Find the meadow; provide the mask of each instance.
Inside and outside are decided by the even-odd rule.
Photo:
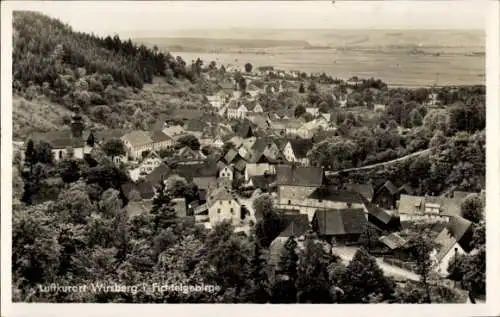
[[[199,57],[205,62],[214,61],[225,64],[242,65],[248,62],[255,66],[271,65],[276,68],[316,73],[323,72],[335,77],[348,79],[352,76],[380,78],[390,84],[395,86],[416,87],[434,85],[456,85],[485,84],[485,57],[481,55],[468,55],[464,52],[445,52],[437,56],[430,54],[409,54],[408,50],[394,49],[375,50],[361,49],[344,50],[328,49],[317,49],[275,48],[252,52],[226,52],[216,53],[194,52],[172,52],[172,54],[180,56],[188,62]]]

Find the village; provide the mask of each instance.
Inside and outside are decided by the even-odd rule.
[[[270,245],[271,259],[276,264],[288,238],[294,237],[299,245],[308,232],[314,232],[328,249],[348,264],[368,234],[374,234],[377,238],[369,237],[368,247],[385,273],[400,280],[420,280],[409,260],[404,262],[413,244],[407,243],[427,229],[426,233],[437,245],[432,254],[434,274],[444,281],[448,274],[447,268],[454,257],[471,252],[472,223],[461,217],[460,205],[470,192],[452,191],[440,196],[418,196],[410,184],[394,184],[389,180],[379,186],[369,183],[330,184],[326,175],[335,171],[329,166],[317,166],[310,162],[310,153],[315,143],[315,135],[339,136],[341,127],[329,111],[321,111],[319,104],[303,104],[307,119],[294,113],[294,109],[265,110],[259,102],[259,95],[283,93],[287,91],[304,89],[300,73],[265,69],[253,72],[227,65],[225,78],[230,78],[219,85],[220,89],[215,94],[206,96],[205,104],[200,109],[179,111],[170,116],[160,117],[150,130],[108,130],[96,131],[88,128],[77,109],[73,115],[70,130],[55,132],[33,134],[30,138],[34,142],[43,141],[50,143],[55,162],[69,157],[79,159],[90,157],[107,142],[121,141],[124,151],[112,156],[113,163],[126,169],[131,180],[121,186],[121,191],[129,202],[123,209],[131,215],[150,211],[159,183],[164,182],[167,188],[191,185],[196,193],[193,197],[176,197],[171,201],[179,218],[192,218],[209,229],[224,221],[230,222],[237,232],[250,233],[253,227],[263,216],[255,207],[255,200],[270,199],[276,212],[284,219],[285,225],[274,232],[274,239]],[[324,85],[340,108],[345,108],[359,81],[355,78],[347,82],[347,89],[336,89],[336,85]],[[383,112],[387,105],[375,103],[368,112]],[[428,96],[427,108],[436,107],[436,93]],[[266,84],[258,89],[251,81],[265,79]],[[23,141],[14,142],[18,150],[25,147]],[[409,129],[399,127],[399,133],[406,133]]]

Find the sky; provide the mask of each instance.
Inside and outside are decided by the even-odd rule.
[[[266,28],[279,29],[365,29],[369,28],[388,29],[484,29],[486,14],[485,0],[453,1],[404,1],[400,0],[380,1],[366,1],[336,0],[335,5],[330,1],[184,1],[111,1],[103,1],[93,2],[89,1],[39,2],[34,3],[19,1],[15,1],[24,8],[43,12],[72,26],[75,30],[94,33],[99,35],[116,34],[130,36],[143,36],[149,32],[159,33],[163,30],[186,29]]]

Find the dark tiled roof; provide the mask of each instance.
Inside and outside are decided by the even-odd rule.
[[[372,203],[367,199],[364,196],[360,195],[361,198],[369,214],[370,215],[374,217],[384,224],[388,225],[391,220],[395,219],[395,217],[392,213],[387,210],[383,209]]]
[[[184,127],[186,131],[201,132],[203,132],[208,125],[206,120],[200,119],[193,119],[186,122],[186,123]]]
[[[364,203],[363,199],[362,199],[361,195],[354,191],[342,190],[338,190],[333,187],[322,187],[315,190],[308,198],[320,200],[324,200],[340,202],[351,203]]]
[[[309,222],[307,214],[286,214],[281,216],[284,222],[284,229],[279,235],[279,237],[292,237],[290,236],[298,237],[304,235],[309,229]]]
[[[270,175],[264,176],[266,175],[263,175],[259,176],[254,176],[250,177],[250,179],[252,182],[255,188],[266,189],[270,184],[276,180],[276,176],[274,175]]]
[[[448,223],[445,228],[438,235],[435,240],[438,245],[438,249],[439,251],[436,257],[438,261],[441,261],[446,254],[450,251],[454,244],[458,242],[464,250],[470,250],[469,241],[463,241],[464,235],[468,232],[471,227],[471,222],[461,217],[451,217]]]
[[[216,177],[218,173],[218,168],[216,162],[203,162],[205,163],[195,164],[178,165],[176,169],[172,171],[172,174],[176,174],[180,176],[185,178],[192,179],[196,177]]]
[[[312,149],[313,145],[313,141],[310,139],[294,139],[289,141],[291,145],[293,151],[296,157],[300,159],[300,158],[304,158],[306,157],[308,152]]]
[[[29,138],[36,142],[44,141],[48,143],[55,149],[64,149],[68,147],[79,148],[83,147],[85,144],[86,138],[82,137],[83,138],[73,138],[72,134],[70,130],[65,130],[61,131],[58,131],[42,133],[33,133]]]
[[[390,181],[386,181],[381,187],[379,190],[379,191],[385,188],[386,189],[388,190],[391,195],[395,195],[398,191],[398,188]]]
[[[106,129],[108,130],[104,130],[94,131],[93,133],[96,139],[96,143],[100,143],[102,141],[106,141],[112,139],[119,139],[125,135],[128,131],[123,129]]]
[[[356,234],[360,234],[365,231],[366,221],[363,209],[331,209],[327,210],[316,210],[314,217],[317,222],[318,234],[323,235],[333,235]]]
[[[321,186],[323,179],[323,172],[322,168],[318,167],[303,167],[287,165],[280,165],[276,167],[277,179],[277,185],[283,185],[304,186],[317,187]]]
[[[167,141],[171,139],[169,136],[164,133],[160,131],[154,131],[150,132],[150,137],[152,140],[152,141],[156,143],[159,142]]]
[[[201,189],[208,189],[209,187],[217,182],[217,180],[215,176],[209,176],[207,177],[194,177],[193,179],[193,183],[194,183]]]

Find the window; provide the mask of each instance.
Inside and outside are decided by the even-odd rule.
[[[291,205],[291,200],[288,200],[288,205]]]
[[[221,213],[221,209],[219,209],[221,208],[217,209],[217,213],[220,214]]]
[[[234,209],[232,207],[230,210],[231,214],[235,213],[234,212]]]
[[[62,159],[63,155],[63,151],[61,149],[59,152],[59,159]]]
[[[347,203],[347,208],[351,208],[352,206],[352,204],[351,203]]]
[[[219,201],[220,205],[222,205],[222,201]]]

